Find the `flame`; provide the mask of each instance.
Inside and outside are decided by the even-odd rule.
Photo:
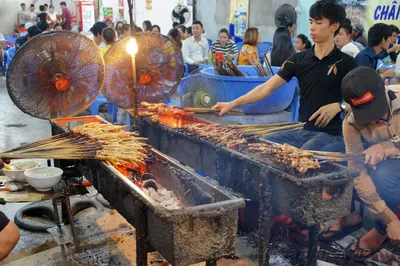
[[[128,53],[129,54],[134,56],[138,51],[138,48],[136,40],[134,38],[130,38],[127,46],[126,49]]]

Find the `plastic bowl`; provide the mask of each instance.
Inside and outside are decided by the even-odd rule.
[[[54,186],[60,182],[63,172],[64,171],[59,168],[53,167],[43,167],[39,168],[36,168],[25,171],[25,175],[28,183],[37,190],[40,191],[47,191],[51,190]]]
[[[26,176],[25,176],[24,172],[27,170],[40,167],[40,163],[36,161],[30,160],[14,160],[16,161],[12,161],[9,165],[14,168],[15,167],[16,167],[24,170],[11,170],[3,169],[4,174],[8,177],[14,181],[19,182],[27,182]],[[24,167],[29,167],[29,169],[24,169]]]

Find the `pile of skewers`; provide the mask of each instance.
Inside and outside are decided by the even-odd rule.
[[[215,71],[218,75],[229,76],[245,76],[237,67],[232,60],[228,59],[224,59],[220,61],[219,62],[215,55],[213,61]]]
[[[247,140],[243,136],[244,132],[226,127],[222,126],[218,124],[193,123],[193,124],[186,125],[183,127],[190,132],[195,134],[217,142],[227,146],[229,148],[233,148],[238,145],[247,143]]]
[[[280,144],[260,143],[253,143],[248,145],[250,151],[260,153],[272,161],[275,161],[286,165],[292,168],[294,168],[299,172],[303,174],[310,169],[316,169],[320,168],[320,164],[312,154],[287,144],[279,145]]]
[[[94,159],[106,161],[113,165],[126,164],[137,166],[145,161],[149,148],[145,142],[145,138],[138,137],[138,134],[134,132],[126,132],[126,127],[95,122],[82,125],[74,128],[69,132],[61,134],[23,145],[17,148],[1,153],[0,158],[21,159],[27,158],[66,159]]]
[[[299,130],[303,128],[304,123],[297,123],[281,122],[283,123],[261,124],[254,124],[234,125],[230,125],[227,127],[234,129],[242,131],[248,133],[250,133],[261,136],[267,136],[275,134],[284,132],[291,131]]]
[[[337,162],[354,161],[364,161],[365,159],[365,154],[351,154],[336,152],[332,152],[314,151],[310,150],[306,152],[313,154],[314,158],[316,158],[320,160],[325,160],[333,162]]]
[[[141,102],[141,108],[138,113],[140,116],[144,116],[151,117],[156,121],[158,116],[171,116],[169,117],[178,116],[188,116],[195,113],[200,114],[219,114],[220,110],[208,108],[179,108],[175,106],[170,106],[163,103],[153,103]],[[233,109],[227,115],[243,115],[243,110]],[[130,114],[130,109],[126,111]]]

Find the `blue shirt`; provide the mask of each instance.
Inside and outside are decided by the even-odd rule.
[[[358,66],[362,66],[372,68],[373,68],[375,71],[377,66],[378,60],[378,56],[373,48],[369,46],[367,46],[364,50],[360,51],[356,57],[355,56],[356,64],[357,62]]]

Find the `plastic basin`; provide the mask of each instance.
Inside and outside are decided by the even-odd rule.
[[[202,77],[206,79],[209,87],[217,89],[220,93],[220,98],[223,101],[232,101],[254,89],[254,88],[270,79],[270,77],[258,77],[258,76],[253,66],[238,66],[239,70],[246,75],[245,77],[229,76],[221,76],[216,74],[213,67],[206,68],[201,70]],[[248,115],[256,115],[280,112],[286,109],[291,103],[294,96],[295,89],[298,87],[298,82],[296,78],[293,79],[274,91],[270,96],[258,102],[242,106],[243,112]],[[272,67],[274,72],[277,73],[280,67]]]

